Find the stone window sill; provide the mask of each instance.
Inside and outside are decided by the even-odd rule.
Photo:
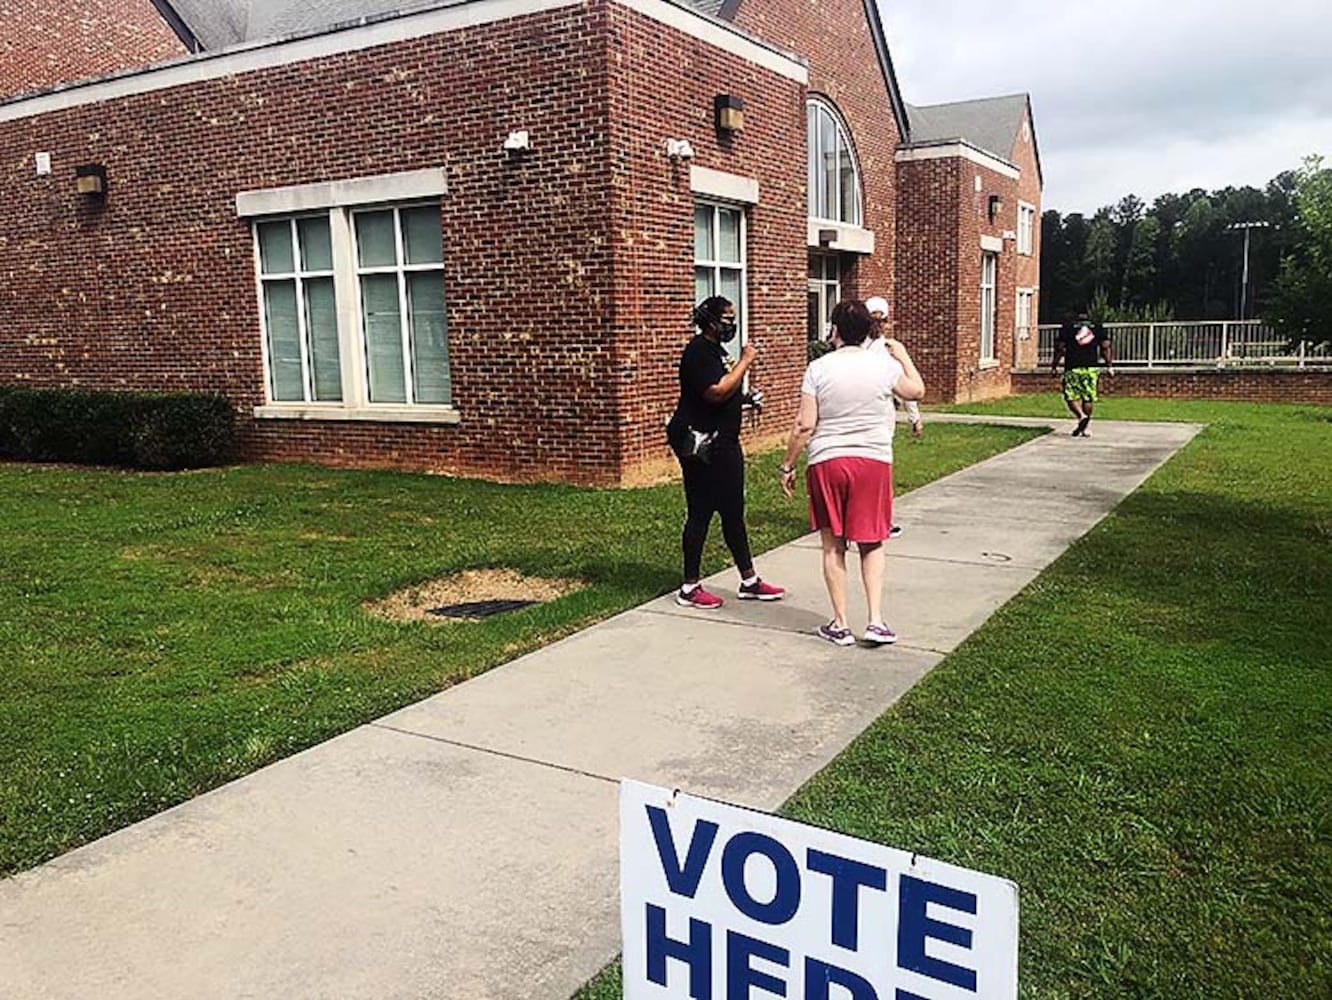
[[[255,419],[277,419],[319,421],[343,421],[397,423],[460,424],[462,419],[461,412],[450,406],[404,406],[387,405],[354,407],[320,404],[275,404],[256,406],[253,412]]]

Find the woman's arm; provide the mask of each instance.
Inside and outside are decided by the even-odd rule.
[[[893,390],[904,402],[924,399],[925,389],[923,381],[904,345],[899,341],[890,338],[884,342],[889,352],[903,367],[904,373]]]
[[[721,404],[742,387],[745,374],[757,358],[758,352],[752,341],[742,348],[739,360],[721,380],[708,388],[703,394],[706,401],[713,404]]]
[[[796,420],[790,435],[781,470],[781,485],[785,496],[789,499],[794,495],[795,469],[795,461],[808,442],[816,426],[818,417],[817,401],[815,396],[808,394],[802,394]]]

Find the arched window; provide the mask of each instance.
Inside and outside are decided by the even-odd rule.
[[[809,213],[811,217],[861,226],[862,222],[862,208],[858,169],[845,127],[832,107],[821,100],[812,99],[807,103]]]

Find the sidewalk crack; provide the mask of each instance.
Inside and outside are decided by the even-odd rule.
[[[367,726],[411,737],[542,767],[618,785],[620,779],[573,767],[505,751],[393,726],[380,722],[369,722]]]

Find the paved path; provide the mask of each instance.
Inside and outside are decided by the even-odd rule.
[[[896,518],[907,530],[890,545],[888,615],[903,639],[892,649],[836,648],[809,634],[827,615],[816,537],[807,537],[762,556],[759,570],[790,589],[788,600],[770,605],[730,600],[719,613],[688,612],[661,598],[0,884],[0,996],[7,1000],[233,1000],[425,1000],[564,1000],[618,951],[615,781],[624,775],[768,810],[779,805],[935,664],[1198,432],[1194,425],[1096,422],[1094,440],[1071,440],[1062,421],[1058,431],[900,498]],[[714,581],[729,596],[735,584],[729,571]]]

